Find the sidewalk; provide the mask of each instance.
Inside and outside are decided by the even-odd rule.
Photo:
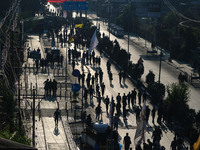
[[[35,65],[33,59],[28,58],[23,67],[27,66],[28,67],[21,78],[22,86],[22,94],[27,96],[21,101],[21,105],[25,113],[29,118],[24,119],[23,122],[24,125],[30,126],[26,128],[28,135],[28,137],[32,139],[32,135],[33,131],[32,126],[32,110],[31,106],[33,101],[32,92],[33,86],[36,90],[36,97],[35,104],[36,108],[35,113],[36,111],[35,120],[35,147],[39,150],[73,150],[77,149],[73,141],[73,137],[67,135],[70,135],[69,125],[65,121],[59,120],[57,129],[55,126],[54,117],[54,112],[58,107],[59,102],[66,101],[63,97],[60,101],[56,100],[48,100],[44,99],[44,81],[48,78],[53,78],[53,70],[50,68],[49,75],[46,73],[41,73],[41,67],[36,75]],[[39,40],[39,36],[35,35],[29,35],[29,39],[28,44],[31,50],[39,48],[41,53],[41,57],[44,58],[44,52],[43,47]],[[62,107],[61,114],[66,109]],[[26,90],[26,83],[28,87]],[[72,140],[70,143],[69,144],[69,140]]]

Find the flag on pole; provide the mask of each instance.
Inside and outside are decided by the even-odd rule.
[[[75,24],[75,28],[82,28],[83,27],[83,23],[79,24]]]
[[[141,141],[145,141],[145,132],[147,131],[146,126],[146,106],[145,102],[144,102],[141,113],[140,114],[140,119],[137,120],[137,127],[135,135],[134,140],[135,147],[137,147],[137,145],[139,145],[143,142]]]
[[[199,137],[197,141],[195,142],[193,146],[194,150],[199,150],[200,148],[200,134]]]
[[[89,54],[91,54],[91,51],[97,46],[99,42],[96,36],[96,31],[97,31],[96,29],[92,37],[89,50],[88,53]]]

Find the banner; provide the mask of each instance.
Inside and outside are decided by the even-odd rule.
[[[146,105],[144,102],[143,107],[140,114],[140,119],[137,120],[137,127],[135,135],[134,140],[135,147],[137,147],[137,145],[140,145],[144,140],[145,142],[145,132],[147,131],[146,126]]]
[[[89,51],[88,55],[89,54],[91,54],[91,52],[95,47],[96,49],[96,45],[97,46],[99,42],[96,36],[96,31],[97,31],[96,29],[91,40]]]

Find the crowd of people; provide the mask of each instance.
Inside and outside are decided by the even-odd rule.
[[[147,91],[139,89],[134,88],[133,90],[127,93],[119,93],[115,98],[112,96],[105,95],[105,91],[106,87],[104,81],[103,83],[104,73],[101,68],[99,63],[97,67],[96,65],[95,73],[92,75],[90,71],[86,74],[84,72],[78,76],[78,80],[79,84],[83,85],[84,89],[83,97],[85,104],[90,104],[90,105],[94,104],[94,97],[96,97],[97,102],[97,106],[95,107],[96,121],[103,121],[102,118],[103,109],[102,104],[102,100],[105,105],[107,115],[110,119],[109,124],[112,128],[114,130],[118,131],[119,122],[121,116],[125,121],[127,118],[127,113],[135,113],[136,117],[136,121],[140,118],[140,114],[142,107],[142,103],[147,100],[148,95]],[[164,108],[160,106],[161,107],[153,107],[151,110],[149,106],[146,106],[146,111],[145,115],[147,124],[149,127],[149,120],[150,114],[152,118],[152,122],[155,126],[155,120],[156,112],[158,116],[156,121],[159,125],[164,119]],[[148,143],[144,143],[143,150],[152,150],[160,148],[164,149],[164,147],[160,145],[160,141],[162,136],[162,131],[159,126],[155,128],[152,138],[153,139],[152,143],[148,138]],[[119,75],[119,81],[120,85],[125,84],[127,76],[124,70],[119,70],[118,77]],[[106,65],[107,67],[108,77],[112,87],[112,80],[113,80],[110,60],[108,60]],[[82,62],[87,62],[84,64],[95,66],[90,60],[87,56],[87,52],[85,52],[86,56],[82,57]],[[91,126],[91,116],[89,115],[86,122]],[[95,56],[94,50],[90,56],[92,60],[96,57]],[[129,142],[125,142],[125,148],[125,149],[131,145],[127,146]],[[141,146],[138,146],[137,149],[140,150]],[[75,68],[75,64],[72,68],[73,69]],[[73,62],[73,58],[71,61]]]
[[[140,89],[135,88],[127,93],[127,94],[123,92],[119,92],[116,97],[107,95],[105,96],[106,85],[103,81],[105,75],[101,67],[101,56],[96,56],[94,49],[90,55],[87,50],[81,54],[76,48],[76,46],[72,49],[68,49],[68,61],[72,66],[72,70],[74,70],[79,60],[81,60],[81,65],[90,65],[96,72],[92,75],[89,69],[87,74],[83,71],[78,77],[78,82],[82,86],[84,90],[83,95],[85,105],[89,104],[94,106],[94,96],[97,102],[97,106],[95,108],[96,121],[103,121],[102,113],[103,113],[102,101],[105,105],[106,113],[109,118],[109,125],[113,130],[118,131],[120,119],[121,116],[125,121],[127,118],[127,114],[132,113],[136,115],[136,121],[140,119],[140,115],[142,107],[142,103],[146,101],[148,96],[147,91]],[[162,131],[160,126],[156,126],[152,134],[152,141],[149,139],[143,143],[143,149],[141,144],[136,147],[136,150],[149,150],[166,149],[160,145],[160,141],[162,137]],[[153,107],[151,110],[149,106],[146,106],[145,116],[146,120],[147,126],[149,126],[149,120],[150,114],[152,118],[152,122],[155,126],[155,122],[161,124],[165,119],[165,109],[161,104],[157,107]],[[54,79],[47,79],[44,83],[45,97],[52,97],[56,98],[57,85],[57,81]],[[111,88],[112,87],[113,75],[111,68],[112,63],[109,59],[106,64],[108,76],[110,83]],[[119,84],[121,85],[126,83],[127,73],[123,70],[119,70],[118,74],[119,78]],[[172,150],[179,149],[183,143],[180,139],[175,137],[171,144]],[[131,143],[131,139],[127,133],[123,140],[125,146],[125,150],[129,150]],[[42,69],[48,65],[47,60],[42,58],[40,61],[40,65]],[[92,119],[90,113],[87,117],[86,122],[89,127],[92,125]],[[156,112],[158,116],[156,122],[155,120]],[[36,67],[39,66],[39,62],[36,62]],[[55,120],[57,125],[58,119]],[[60,62],[62,65],[63,59]],[[57,114],[54,115],[58,118]]]

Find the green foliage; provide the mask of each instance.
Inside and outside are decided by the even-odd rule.
[[[45,4],[48,2],[45,0],[22,0],[21,3],[21,17],[23,18],[34,17],[35,15],[35,13],[37,13],[42,10],[44,10]]]
[[[0,131],[0,137],[8,139],[12,136],[12,133],[10,131],[10,126],[8,124],[4,129]]]
[[[187,103],[189,100],[189,87],[187,85],[183,84],[174,83],[168,86],[167,87],[167,92],[168,94],[166,99],[166,103],[169,109],[170,114],[168,115],[172,116],[178,120],[176,121],[180,121],[181,122],[187,118],[184,114],[186,114],[188,107]]]
[[[164,16],[163,22],[167,28],[171,29],[175,27],[177,27],[177,25],[178,25],[180,21],[179,18],[176,17],[178,16],[174,15],[176,14],[170,11],[165,17]]]
[[[162,48],[169,49],[170,41],[171,38],[175,36],[174,32],[170,29],[164,29],[160,28],[158,31],[158,43]]]
[[[15,102],[13,98],[13,94],[10,91],[5,85],[5,83],[3,79],[0,83],[1,91],[1,93],[3,97],[3,105],[4,111],[6,114],[6,122],[9,122],[7,123],[12,124],[14,116],[15,106]]]
[[[135,64],[131,62],[129,62],[128,67],[128,72],[130,76],[134,79],[138,81],[140,79],[144,72],[144,68],[139,68],[140,63],[139,65],[138,63],[136,64]],[[141,64],[142,66],[144,65],[142,64]]]
[[[146,82],[147,84],[151,84],[155,82],[155,75],[150,69],[149,72],[146,77]]]
[[[156,82],[149,84],[147,88],[147,90],[151,97],[151,101],[153,104],[157,104],[162,103],[162,101],[165,95],[165,85],[161,83],[157,82]]]
[[[31,140],[26,137],[24,132],[22,130],[21,132],[17,132],[11,140],[13,140],[13,141],[28,145],[31,145]]]
[[[123,27],[125,31],[128,31],[128,27],[130,31],[131,32],[136,32],[140,25],[139,22],[138,18],[136,17],[134,11],[133,13],[134,8],[133,10],[129,4],[124,10],[122,14],[121,14],[115,19],[115,23],[118,25]]]

